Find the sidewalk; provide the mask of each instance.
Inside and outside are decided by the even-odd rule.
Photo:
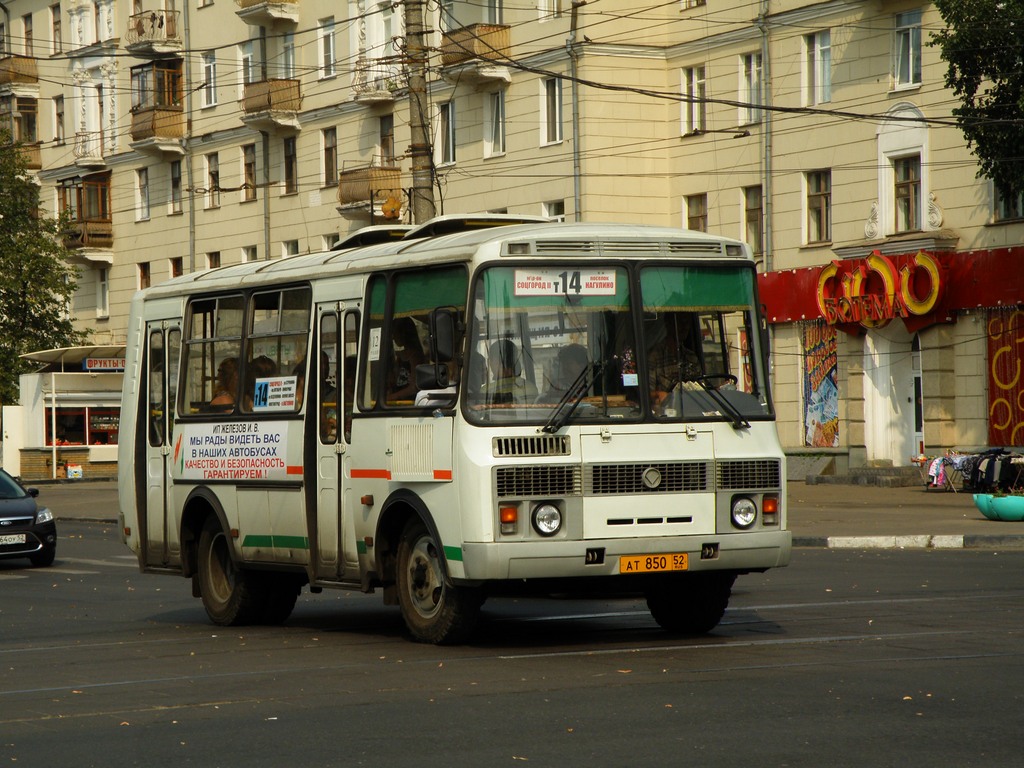
[[[814,484],[790,481],[788,488],[788,523],[797,547],[862,548],[975,548],[1024,549],[1024,523],[989,521],[975,507],[971,493],[928,490],[921,485],[893,488],[852,485]],[[50,507],[58,519],[117,523],[117,487],[114,481],[69,481],[52,484],[38,484],[40,503]]]

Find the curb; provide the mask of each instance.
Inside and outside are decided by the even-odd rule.
[[[989,536],[985,535],[936,535],[921,534],[915,535],[863,536],[805,537],[793,537],[793,547],[840,549],[1024,549],[1024,535]]]

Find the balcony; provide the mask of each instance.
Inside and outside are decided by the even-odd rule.
[[[14,55],[0,57],[0,96],[38,97],[38,77],[36,60],[32,58]]]
[[[363,217],[368,215],[371,221],[397,219],[401,213],[402,190],[401,185],[401,168],[397,165],[372,164],[342,169],[339,175],[338,192],[339,212],[347,216]]]
[[[182,49],[182,36],[180,32],[178,11],[155,10],[135,14],[129,17],[128,29],[125,36],[127,51],[141,57],[160,57],[180,53]]]
[[[243,111],[242,121],[248,126],[256,130],[267,131],[297,131],[299,127],[297,113],[301,106],[300,80],[294,79],[269,79],[245,84],[242,107]]]
[[[353,82],[354,100],[358,103],[370,104],[389,103],[394,102],[396,92],[404,86],[405,79],[400,67],[390,60],[382,59],[369,59],[361,57],[357,61],[353,76]]]
[[[279,21],[296,24],[299,19],[299,7],[298,0],[278,0],[274,1],[260,0],[235,0],[238,7],[236,14],[248,24],[255,26],[272,26]]]
[[[97,220],[86,220],[72,221],[64,239],[65,248],[74,249],[86,249],[113,248],[113,237],[112,222],[108,220]]]
[[[98,131],[76,133],[75,144],[73,150],[76,165],[85,168],[104,168],[106,164],[103,153],[103,133]]]
[[[37,142],[29,144],[21,144],[18,149],[25,164],[25,168],[29,170],[42,170],[41,151],[41,144]]]
[[[511,74],[507,67],[498,63],[510,59],[510,26],[480,23],[443,33],[440,48],[441,53],[442,75],[446,80],[478,83],[510,82]]]
[[[184,114],[181,106],[157,106],[132,109],[131,136],[131,148],[137,151],[161,157],[165,154],[180,155],[184,153],[182,141],[184,134]]]

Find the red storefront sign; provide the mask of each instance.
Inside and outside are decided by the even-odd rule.
[[[999,446],[1024,446],[1024,372],[1021,367],[1024,356],[1024,311],[992,313],[987,320],[989,412],[989,444]]]

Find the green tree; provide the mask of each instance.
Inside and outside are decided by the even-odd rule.
[[[33,370],[35,366],[21,359],[20,355],[33,351],[82,344],[87,334],[75,330],[68,313],[71,298],[76,288],[76,273],[68,259],[70,253],[63,245],[61,233],[67,231],[66,220],[46,218],[40,208],[40,189],[26,172],[24,154],[19,145],[11,142],[7,131],[0,128],[0,403],[17,403],[19,390],[19,375]]]
[[[978,177],[990,178],[1002,195],[1009,197],[1024,191],[1024,0],[934,0],[947,28],[932,35],[931,45],[937,46],[948,67],[944,82],[962,102],[953,112],[970,148],[979,161]]]

